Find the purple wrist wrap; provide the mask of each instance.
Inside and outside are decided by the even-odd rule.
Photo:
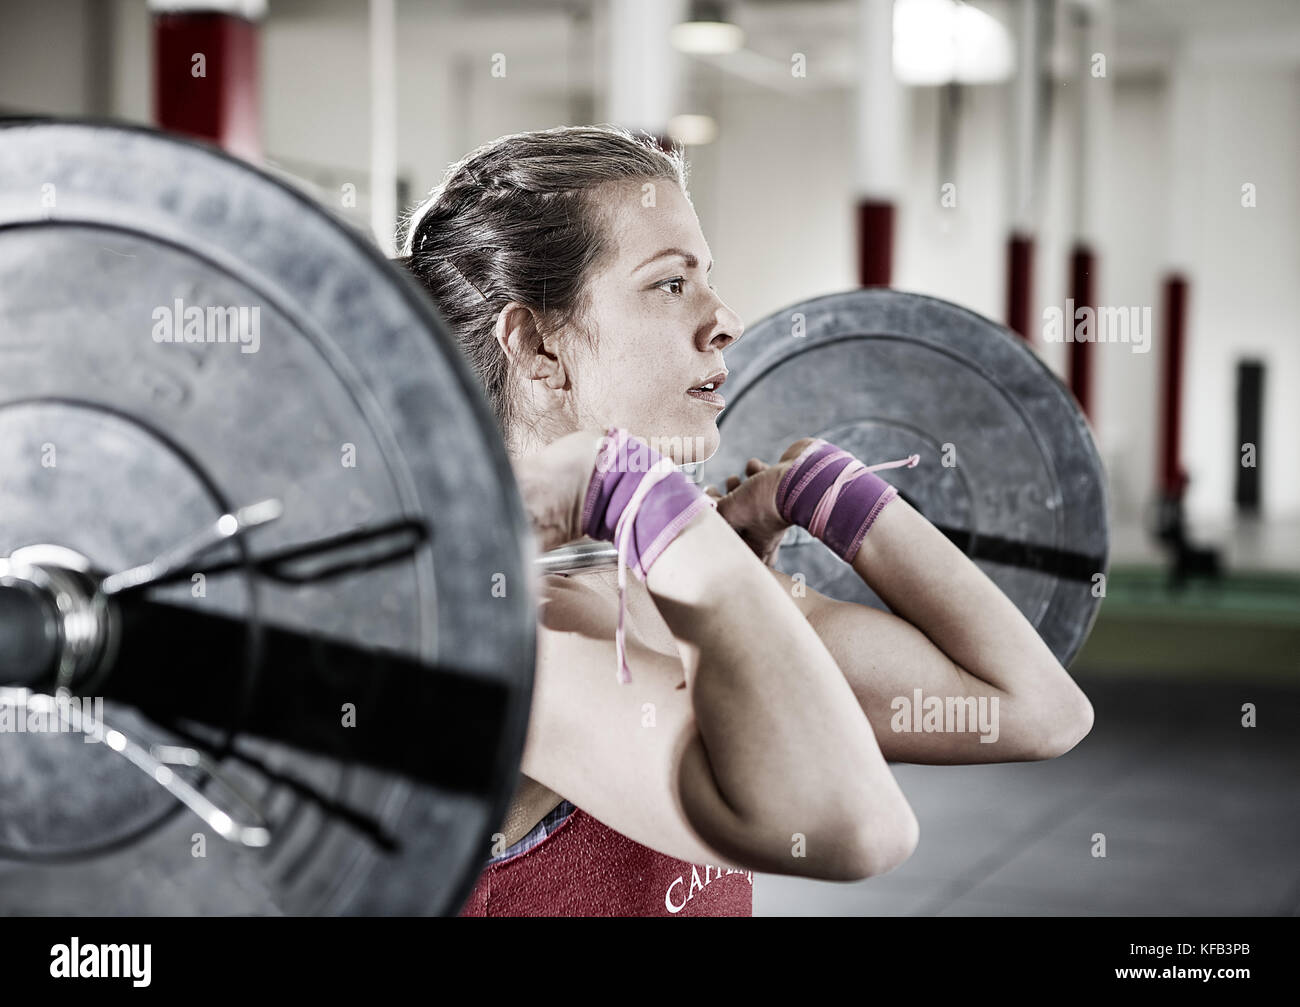
[[[866,534],[883,508],[897,496],[897,489],[874,474],[874,470],[900,466],[914,467],[919,461],[919,455],[867,467],[849,453],[821,439],[815,439],[795,460],[777,487],[777,508],[783,519],[806,529],[845,561],[852,563]]]
[[[582,533],[596,540],[614,542],[618,547],[619,618],[616,637],[620,682],[631,682],[625,657],[624,632],[626,569],[630,568],[636,577],[644,581],[652,564],[680,532],[702,510],[716,507],[716,503],[681,473],[671,461],[622,428],[611,427],[607,430],[587,489],[582,516]]]

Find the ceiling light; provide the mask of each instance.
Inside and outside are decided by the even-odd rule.
[[[690,4],[687,20],[673,26],[670,35],[672,45],[681,52],[702,55],[724,54],[735,52],[744,44],[744,34],[741,28],[727,19],[723,3],[696,0]]]
[[[668,133],[672,139],[686,146],[699,146],[713,142],[717,135],[717,123],[711,116],[700,114],[680,114],[672,118],[668,125]]]
[[[932,85],[952,83],[988,83],[1006,80],[1014,70],[1013,46],[1009,33],[999,21],[978,8],[951,0],[896,0],[894,11],[893,63],[896,76],[903,84]]]

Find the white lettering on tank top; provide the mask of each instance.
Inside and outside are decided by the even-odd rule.
[[[685,875],[680,876],[669,885],[665,895],[665,905],[670,915],[679,912],[694,898],[697,891],[701,891],[709,884],[727,875],[736,874],[744,874],[747,882],[752,886],[752,871],[735,868],[722,868],[711,865],[704,865],[704,877],[701,881],[698,866],[693,864],[689,885]],[[685,898],[680,890],[674,896],[674,891],[679,886],[686,886]],[[674,901],[675,897],[681,901]],[[711,877],[709,872],[714,872]]]

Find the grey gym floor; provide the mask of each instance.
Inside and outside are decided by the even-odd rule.
[[[754,877],[754,915],[1010,916],[1183,915],[1300,915],[1300,707],[1300,692],[1275,686],[1115,678],[1092,681],[1077,677],[1092,701],[1097,721],[1090,736],[1066,756],[1045,762],[949,767],[894,765],[896,776],[919,818],[922,840],[911,859],[891,873],[859,883],[839,884],[768,875]],[[1256,704],[1258,727],[1241,727],[1242,703]],[[1105,834],[1106,857],[1092,856],[1093,834]]]
[[[1136,566],[1112,575],[1113,587],[1088,644],[1070,670],[1093,703],[1096,721],[1090,736],[1056,761],[976,766],[892,766],[921,823],[920,845],[908,862],[889,874],[850,885],[772,875],[754,876],[755,916],[812,915],[927,916],[1300,916],[1300,577],[1233,573],[1220,589],[1198,585],[1178,595],[1151,584],[1159,568]],[[1271,563],[1249,563],[1281,575],[1295,560],[1288,547],[1270,550]],[[1242,704],[1255,704],[1257,727],[1242,727]],[[1097,832],[1105,836],[1105,858],[1091,855]],[[1228,539],[1228,554],[1241,555],[1243,538]]]

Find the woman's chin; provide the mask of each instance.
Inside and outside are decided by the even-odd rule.
[[[700,463],[708,460],[718,449],[720,442],[720,434],[715,423],[709,423],[696,434],[693,439],[683,445],[685,455],[690,455],[678,464],[695,463]]]
[[[720,443],[720,434],[715,420],[694,415],[690,416],[664,417],[662,421],[645,424],[644,430],[654,431],[648,438],[648,443],[659,455],[670,458],[676,466],[706,462],[717,450]],[[647,433],[638,433],[642,438],[647,438]],[[635,433],[638,428],[630,427]]]

